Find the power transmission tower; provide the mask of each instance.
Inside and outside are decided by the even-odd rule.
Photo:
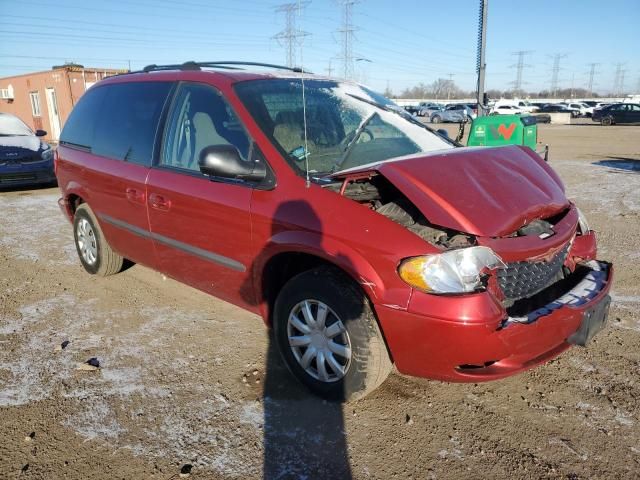
[[[456,74],[452,73],[448,73],[447,75],[449,78],[449,80],[447,86],[447,99],[449,102],[453,83],[453,76]]]
[[[301,9],[311,2],[307,1],[304,2],[290,3],[282,4],[276,7],[275,12],[285,14],[285,29],[278,33],[273,38],[277,40],[281,45],[285,47],[287,54],[287,67],[294,67],[296,62],[296,45],[300,45],[303,38],[310,34],[296,29],[296,16],[299,16]]]
[[[553,55],[554,62],[553,63],[551,83],[551,87],[552,97],[556,97],[557,92],[558,88],[558,78],[560,69],[560,63],[561,59],[566,58],[568,54],[562,54],[558,53],[558,54]]]
[[[333,71],[332,64],[332,60],[330,59],[328,63],[328,68],[326,69],[328,78],[329,77],[331,77]]]
[[[592,97],[593,96],[593,92],[594,78],[596,71],[596,67],[600,64],[598,63],[589,63],[591,64],[587,64],[590,66],[589,77],[587,88]]]
[[[478,36],[477,53],[477,63],[476,68],[478,77],[477,86],[477,95],[478,115],[483,116],[486,112],[485,110],[487,106],[484,97],[486,65],[485,59],[487,27],[488,5],[488,0],[480,0]]]
[[[616,69],[614,83],[614,95],[619,96],[623,95],[624,87],[624,77],[626,71],[622,67],[626,64],[622,63],[616,63]]]
[[[525,67],[529,67],[532,65],[525,64],[524,61],[525,56],[533,52],[531,51],[517,51],[512,54],[518,56],[518,60],[516,64],[511,66],[512,68],[514,67],[517,69],[516,78],[512,83],[514,86],[514,92],[521,91],[522,85],[522,74]]]
[[[341,28],[336,31],[340,34],[341,42],[341,54],[337,57],[343,61],[343,79],[352,79],[354,74],[353,40],[354,32],[358,29],[352,24],[353,6],[360,1],[358,0],[339,0],[339,3],[342,9],[342,23]]]

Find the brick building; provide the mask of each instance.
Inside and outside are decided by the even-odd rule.
[[[126,72],[126,70],[84,67],[70,64],[56,67],[48,71],[29,73],[10,77],[0,78],[0,112],[15,114],[34,130],[41,129],[48,132],[45,138],[53,143],[57,142],[62,128],[74,105],[88,88],[103,78],[117,74]]]

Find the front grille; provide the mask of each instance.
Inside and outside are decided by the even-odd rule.
[[[0,174],[0,184],[7,183],[11,183],[27,181],[33,181],[37,179],[37,175],[34,173],[13,173],[9,174]]]
[[[25,164],[39,162],[44,161],[39,153],[35,153],[35,154],[16,156],[15,157],[11,156],[5,156],[0,159],[0,165],[6,165]]]
[[[570,248],[570,244],[568,244],[549,261],[535,262],[522,261],[518,262],[508,263],[506,268],[498,270],[498,283],[507,299],[513,301],[534,295],[560,278],[559,275]]]

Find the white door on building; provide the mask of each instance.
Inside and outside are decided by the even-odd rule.
[[[48,110],[49,120],[51,131],[47,133],[49,133],[49,137],[51,140],[58,141],[61,129],[60,121],[57,103],[56,93],[54,88],[46,88],[46,97]]]

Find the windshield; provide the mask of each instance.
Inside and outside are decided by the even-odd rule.
[[[0,136],[28,136],[33,135],[33,133],[26,124],[25,124],[17,117],[13,115],[9,114],[0,114]]]
[[[305,105],[303,110],[302,84],[300,79],[271,79],[243,82],[236,85],[236,92],[262,130],[282,153],[298,174],[305,175],[305,159],[309,166],[309,173],[316,177],[342,170],[410,154],[453,148],[453,144],[411,118],[390,100],[363,87],[326,80],[305,79]],[[305,146],[305,108],[307,137]]]

